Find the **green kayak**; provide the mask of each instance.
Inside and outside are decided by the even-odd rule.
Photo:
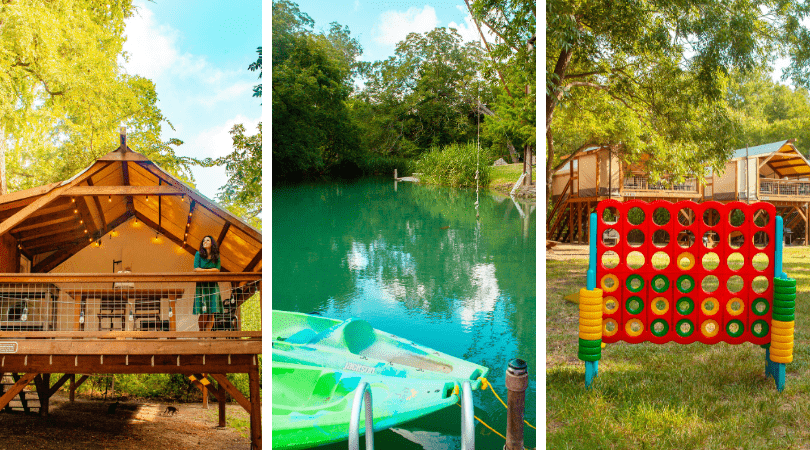
[[[373,424],[374,430],[382,430],[428,414],[452,405],[458,401],[458,396],[453,393],[455,383],[430,380],[388,378],[326,368],[283,363],[272,361],[272,445],[274,449],[290,449],[307,448],[347,440],[354,392],[361,380],[370,384],[372,398]],[[365,412],[360,415],[360,431],[365,430]]]
[[[478,389],[481,384],[480,378],[486,376],[488,368],[442,353],[375,329],[366,320],[350,319],[343,321],[300,313],[272,310],[272,361],[310,365],[390,377],[452,381],[459,384],[468,379],[473,389]]]

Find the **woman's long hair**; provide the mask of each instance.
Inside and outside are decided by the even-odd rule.
[[[219,262],[219,252],[216,240],[211,236],[205,236],[201,241],[199,249],[200,256],[205,259],[209,259],[214,262]],[[211,254],[210,259],[208,256],[207,250],[203,247],[203,243],[206,237],[211,240]]]

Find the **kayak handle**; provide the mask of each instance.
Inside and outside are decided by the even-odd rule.
[[[350,420],[348,443],[349,450],[360,450],[360,414],[363,408],[363,403],[365,403],[365,430],[366,444],[365,448],[368,450],[373,450],[374,446],[373,441],[373,418],[371,389],[369,384],[365,381],[361,381],[355,391]]]

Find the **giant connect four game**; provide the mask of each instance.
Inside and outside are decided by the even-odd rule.
[[[780,392],[784,386],[785,364],[792,361],[793,331],[796,292],[795,281],[782,272],[782,220],[771,203],[668,202],[662,201],[647,202],[606,200],[599,203],[590,220],[590,267],[588,273],[588,287],[580,291],[579,332],[579,358],[586,362],[586,385],[590,386],[598,371],[602,343],[624,342],[633,343],[649,342],[660,344],[674,341],[683,344],[698,342],[739,344],[749,342],[766,348],[766,373],[774,378]]]

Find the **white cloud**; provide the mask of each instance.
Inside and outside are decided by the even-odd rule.
[[[129,60],[121,63],[127,73],[140,75],[152,80],[158,85],[180,84],[187,86],[199,85],[204,88],[196,90],[205,94],[190,97],[203,105],[210,106],[216,102],[233,99],[236,94],[246,94],[249,98],[252,85],[246,90],[247,83],[235,81],[245,76],[244,70],[240,69],[225,71],[218,68],[209,63],[204,56],[179,51],[179,42],[182,37],[180,32],[168,25],[157,23],[151,10],[141,1],[136,1],[137,11],[132,17],[126,20],[125,34],[127,39],[123,47],[129,56]]]
[[[439,21],[436,15],[436,10],[427,4],[423,9],[413,7],[404,12],[396,11],[387,11],[382,13],[377,24],[374,29],[374,41],[381,44],[394,45],[406,38],[409,33],[421,33],[429,31],[439,26]]]
[[[185,142],[182,147],[187,147],[185,152],[195,157],[200,159],[208,157],[215,158],[225,156],[233,151],[233,142],[230,132],[234,125],[239,124],[243,124],[246,130],[246,134],[251,135],[256,134],[258,122],[262,120],[259,118],[251,119],[241,115],[238,115],[220,124],[197,133],[193,139],[189,142]]]
[[[360,8],[360,2],[359,0],[355,0],[354,5],[354,11],[358,11]]]
[[[476,26],[471,16],[465,6],[457,5],[457,9],[466,14],[463,23],[459,24],[452,22],[448,23],[448,28],[455,28],[461,36],[464,42],[475,41],[480,43],[480,36]],[[496,36],[484,25],[482,25],[482,30],[487,42],[491,44],[495,42]]]

